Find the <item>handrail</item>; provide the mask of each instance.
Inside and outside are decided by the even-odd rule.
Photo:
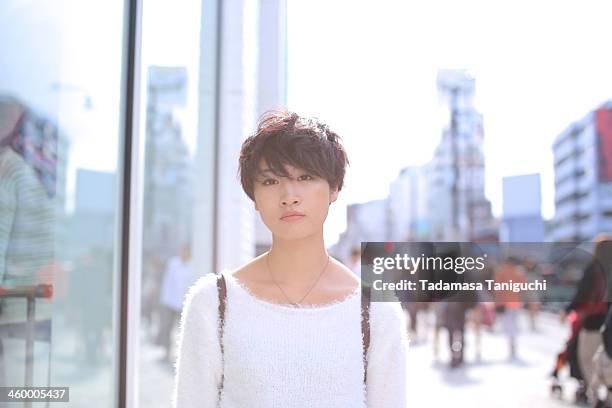
[[[26,387],[31,387],[33,383],[34,342],[35,338],[35,298],[51,298],[53,294],[53,286],[49,284],[38,284],[36,285],[28,285],[9,287],[0,287],[0,298],[10,298],[23,297],[27,299],[27,320],[25,328],[26,345],[25,362],[25,379],[24,383]],[[31,403],[26,403],[26,406],[31,406]]]
[[[13,297],[41,298],[51,298],[53,295],[53,285],[47,284],[39,284],[35,285],[27,285],[11,287],[4,287],[0,286],[0,298]]]

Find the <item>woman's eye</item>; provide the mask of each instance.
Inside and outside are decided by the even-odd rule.
[[[276,180],[272,179],[267,179],[262,182],[262,185],[271,185],[276,183]]]
[[[300,180],[313,180],[314,178],[310,175],[303,175],[298,178]]]

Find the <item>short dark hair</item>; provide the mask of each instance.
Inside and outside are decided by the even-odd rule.
[[[295,113],[286,111],[271,111],[264,114],[259,121],[255,134],[247,138],[242,144],[239,161],[239,173],[242,186],[246,194],[254,201],[254,183],[259,174],[259,165],[262,159],[267,163],[269,169],[278,176],[289,176],[284,166],[288,165],[301,169],[326,180],[332,189],[340,191],[343,186],[345,173],[348,160],[345,150],[340,141],[340,137],[327,126],[316,119],[303,117]]]

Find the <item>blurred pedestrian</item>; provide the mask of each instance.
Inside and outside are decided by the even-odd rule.
[[[475,357],[477,361],[480,361],[482,357],[482,329],[483,327],[490,331],[492,330],[495,322],[495,304],[492,293],[485,289],[476,293],[476,298],[477,304],[471,311],[470,315],[474,330],[474,339]],[[485,288],[485,281],[488,279],[493,279],[494,271],[492,267],[488,265],[486,265],[484,270],[476,276],[474,276],[474,280],[481,283]]]
[[[453,292],[451,291],[443,295],[445,300],[442,304],[441,316],[442,322],[442,326],[446,328],[448,332],[448,344],[451,357],[450,362],[450,367],[455,368],[461,366],[464,362],[464,357],[466,344],[465,337],[466,314],[477,305],[478,299],[478,292],[470,290],[460,290]],[[467,272],[459,274],[452,270],[445,269],[438,274],[446,282],[452,282],[475,283],[475,278],[474,274]],[[462,254],[456,249],[452,249],[448,255],[453,258],[457,258]]]
[[[191,266],[191,247],[187,244],[182,249],[180,255],[172,258],[168,261],[161,288],[160,295],[160,323],[157,341],[157,344],[163,346],[165,353],[163,360],[170,362],[173,342],[172,339],[172,334],[181,311],[184,297],[189,287],[194,281],[194,276]]]
[[[451,354],[450,367],[453,368],[457,367],[463,364],[464,360],[465,338],[465,328],[467,305],[462,302],[443,302],[443,310],[442,314],[443,318],[443,326],[447,329],[450,354]]]
[[[496,300],[496,311],[501,314],[501,318],[504,331],[508,339],[509,351],[509,358],[514,360],[517,356],[517,346],[516,341],[518,333],[518,318],[519,312],[522,306],[521,292],[510,290],[499,290],[495,292]],[[525,273],[519,263],[515,258],[511,257],[501,263],[495,270],[495,282],[500,284],[525,283],[526,279]]]
[[[592,395],[596,398],[594,405],[597,408],[608,408],[612,407],[612,308],[610,308],[607,315],[606,319],[602,328],[602,339],[603,343],[598,349],[593,359],[594,369],[594,374],[591,380],[590,386]],[[598,390],[601,388],[605,388],[605,398],[600,399]]]
[[[109,360],[111,356],[104,354],[104,333],[112,327],[111,315],[107,312],[111,306],[112,292],[112,275],[107,272],[107,267],[112,261],[112,254],[103,248],[94,248],[78,257],[70,276],[70,285],[72,294],[70,298],[70,309],[74,310],[75,324],[81,340],[77,344],[81,357],[91,367]]]
[[[432,340],[433,356],[434,360],[437,360],[439,356],[439,343],[440,333],[444,326],[444,313],[445,305],[442,301],[432,302],[431,308],[433,312],[434,316],[434,322]]]
[[[160,313],[159,309],[162,307],[160,303],[160,293],[161,287],[160,282],[163,282],[164,275],[167,263],[162,256],[154,251],[149,251],[143,256],[142,275],[142,285],[141,289],[142,295],[142,301],[141,312],[143,328],[154,337],[157,337],[159,318]]]
[[[409,317],[409,325],[410,339],[416,342],[419,341],[418,323],[419,317],[420,312],[428,310],[428,303],[424,302],[414,301],[408,301],[406,302],[402,302],[402,307],[404,311],[408,313]]]
[[[596,351],[602,343],[601,329],[605,321],[610,304],[608,300],[608,285],[610,281],[610,276],[612,245],[612,236],[603,234],[596,237],[593,259],[585,269],[572,300],[566,308],[565,313],[575,311],[579,315],[582,322],[582,326],[578,336],[578,359],[588,392],[587,398],[592,402],[597,399],[593,392],[592,383],[594,372],[593,359]]]
[[[531,290],[525,292],[525,301],[530,323],[530,327],[532,331],[537,331],[537,318],[540,308],[540,300],[538,291]],[[538,263],[531,259],[525,259],[524,264],[525,270],[527,274],[527,280],[532,282],[538,277],[542,276],[542,269]]]
[[[57,163],[57,129],[50,122],[38,119],[20,100],[0,94],[0,286],[26,286],[41,283],[53,283],[55,240],[55,211],[53,199],[55,195]],[[1,297],[0,305],[0,386],[16,384],[3,382],[7,372],[9,378],[23,368],[12,365],[9,359],[4,359],[3,355],[16,355],[21,346],[10,340],[18,332],[26,333],[27,316],[23,299]],[[37,321],[50,320],[52,316],[51,302],[37,301],[35,317]]]

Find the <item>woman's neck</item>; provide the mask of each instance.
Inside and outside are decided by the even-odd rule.
[[[328,263],[328,254],[325,248],[322,233],[320,237],[309,237],[299,240],[284,240],[274,237],[271,249],[267,255],[267,264],[276,282],[282,284],[291,284],[296,285],[309,284],[320,275]]]

